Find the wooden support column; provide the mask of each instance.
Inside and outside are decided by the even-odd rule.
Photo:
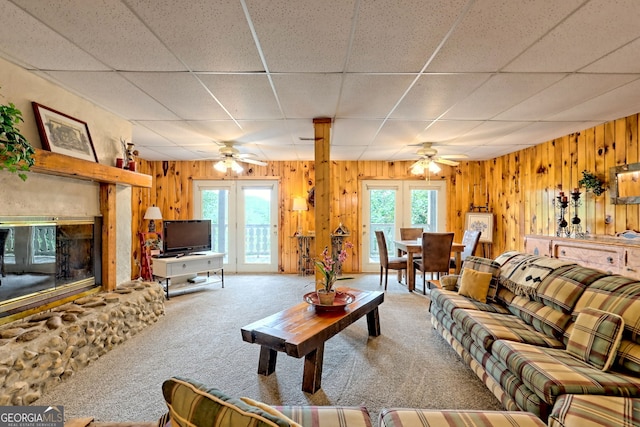
[[[316,257],[320,255],[326,246],[331,250],[330,207],[331,183],[330,140],[331,118],[313,118],[315,134],[315,191],[314,195],[315,199],[315,249]],[[316,278],[319,279],[322,277],[320,273],[316,271]]]
[[[105,291],[114,291],[117,285],[116,280],[116,184],[100,183],[100,209],[103,217],[102,234],[102,289]]]

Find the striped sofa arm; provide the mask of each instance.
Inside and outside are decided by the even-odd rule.
[[[556,400],[548,421],[550,427],[579,427],[601,425],[612,426],[635,426],[640,425],[640,398],[634,398],[593,395],[562,395]]]
[[[287,417],[304,427],[372,427],[370,416],[368,410],[364,407],[317,406],[273,406]]]
[[[415,409],[383,409],[379,417],[379,427],[386,427],[486,427],[499,426],[522,427],[542,427],[546,426],[541,420],[529,412],[511,411],[488,411],[466,410],[437,410]]]

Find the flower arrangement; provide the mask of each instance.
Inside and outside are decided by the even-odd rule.
[[[340,270],[340,268],[347,257],[347,253],[346,249],[354,248],[352,242],[344,242],[345,249],[343,249],[335,256],[329,253],[328,247],[325,247],[320,259],[315,260],[315,267],[324,275],[323,288],[326,292],[330,292],[333,288],[333,286],[337,280],[345,280],[350,278],[337,277]]]

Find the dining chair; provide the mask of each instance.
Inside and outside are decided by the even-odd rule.
[[[409,227],[405,228],[400,228],[400,239],[403,240],[415,240],[422,237],[422,233],[424,232],[423,228],[419,227]]]
[[[414,277],[415,277],[415,270],[421,270],[423,279],[423,294],[426,294],[427,285],[426,274],[430,273],[431,277],[429,283],[439,287],[440,273],[448,274],[449,270],[451,251],[454,237],[454,233],[438,233],[424,232],[422,236],[422,246],[421,259],[414,260],[412,268]],[[437,279],[433,279],[435,273]]]
[[[471,230],[465,230],[462,241],[464,248],[460,255],[460,258],[462,262],[469,256],[475,254],[479,241],[481,235],[481,231]],[[456,266],[456,262],[455,257],[450,257],[450,268],[455,270]]]
[[[388,272],[389,269],[394,270],[407,270],[408,267],[407,262],[407,258],[401,257],[389,257],[386,240],[384,232],[380,230],[375,231],[378,246],[380,261],[380,285],[382,285],[383,270],[384,272],[384,289],[387,290]]]

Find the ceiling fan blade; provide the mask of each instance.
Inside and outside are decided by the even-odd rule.
[[[465,154],[452,154],[448,155],[442,155],[437,157],[444,159],[449,159],[453,160],[458,159],[465,159],[469,157]]]
[[[237,161],[251,164],[263,166],[266,166],[268,163],[262,161],[244,158],[236,158]]]
[[[435,162],[451,166],[458,166],[459,164],[459,162],[454,161],[442,158],[437,158],[433,160],[435,161]]]

